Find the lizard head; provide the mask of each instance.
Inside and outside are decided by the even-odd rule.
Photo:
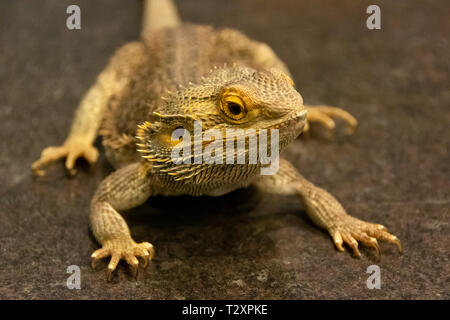
[[[257,167],[262,164],[258,160],[254,163],[250,161],[252,141],[258,141],[259,149],[262,143],[266,143],[266,150],[273,152],[272,146],[277,143],[276,154],[300,134],[306,122],[306,112],[301,95],[295,90],[293,82],[286,74],[276,69],[260,71],[245,67],[235,66],[215,69],[198,83],[184,87],[164,98],[165,105],[159,109],[161,113],[155,112],[151,118],[139,127],[137,136],[139,140],[138,149],[146,159],[156,162],[155,167],[179,180],[194,178],[200,171],[211,167],[211,162],[198,160],[198,155],[206,155],[213,156],[215,162],[214,166],[221,165],[221,175],[228,170],[236,170],[237,165]],[[236,148],[233,152],[237,161],[239,152],[246,155],[244,163],[238,162],[231,165],[225,160],[229,153],[226,142],[231,140]],[[238,138],[244,138],[243,148],[239,149]],[[262,133],[266,135],[265,141],[261,140]],[[222,147],[222,154],[218,151],[217,147]],[[197,145],[197,150],[195,142],[200,140]],[[178,153],[181,149],[185,152]]]

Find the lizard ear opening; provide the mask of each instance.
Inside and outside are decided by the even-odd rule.
[[[137,144],[137,151],[141,153],[143,158],[148,159],[151,161],[164,162],[170,159],[172,148],[184,141],[183,137],[194,129],[190,124],[194,120],[189,117],[184,117],[155,113],[152,122],[147,121],[138,126],[136,138],[139,140]]]
[[[165,144],[167,146],[172,148],[173,147],[184,141],[186,134],[188,134],[190,138],[189,130],[188,132],[184,127],[184,126],[177,124],[176,124],[172,126],[167,130],[165,130],[158,135],[157,137],[161,143]]]

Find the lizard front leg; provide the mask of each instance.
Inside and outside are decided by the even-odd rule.
[[[134,163],[116,171],[107,177],[100,185],[97,190],[91,203],[91,211],[90,220],[91,228],[95,237],[102,246],[92,254],[91,266],[95,267],[96,261],[103,258],[112,257],[108,266],[107,277],[110,281],[112,273],[116,268],[120,260],[124,259],[132,268],[136,277],[139,263],[137,257],[144,258],[144,268],[152,257],[154,252],[152,245],[148,242],[136,243],[132,238],[128,227],[125,221],[118,211],[133,208],[145,202],[152,193],[152,187],[149,175],[151,168],[149,164],[143,163]]]
[[[380,253],[377,240],[384,240],[396,244],[400,252],[403,250],[399,239],[387,232],[387,229],[383,225],[366,222],[348,215],[340,203],[329,193],[325,190],[316,186],[307,180],[301,175],[297,171],[288,161],[280,158],[280,167],[278,172],[274,175],[261,176],[255,183],[255,185],[266,192],[282,194],[294,194],[300,197],[305,205],[307,213],[311,220],[320,227],[328,231],[332,238],[336,247],[340,251],[344,251],[343,243],[349,245],[352,249],[356,257],[360,257],[360,253],[358,249],[358,242],[375,248],[378,254]]]
[[[65,164],[66,168],[70,173],[75,174],[74,164],[77,158],[83,157],[92,165],[98,160],[98,151],[93,145],[96,136],[101,123],[103,112],[110,99],[113,95],[119,96],[127,84],[128,75],[132,73],[134,69],[139,63],[139,59],[129,59],[130,56],[137,57],[142,50],[143,45],[138,42],[132,42],[125,45],[116,52],[109,63],[98,77],[95,83],[88,91],[83,98],[76,112],[69,135],[63,144],[59,146],[52,146],[45,148],[42,152],[39,160],[35,161],[32,165],[33,172],[38,175],[46,174],[42,168],[46,165],[60,159],[66,158]]]
[[[32,169],[35,174],[41,176],[46,173],[42,168],[46,165],[60,159],[66,158],[65,165],[66,169],[72,174],[76,172],[74,168],[75,161],[80,157],[84,157],[91,165],[97,162],[98,156],[98,151],[93,145],[97,132],[100,121],[101,112],[106,104],[106,102],[109,97],[109,93],[105,92],[105,88],[103,84],[105,78],[108,74],[104,74],[99,77],[99,81],[91,88],[82,100],[78,109],[69,135],[63,144],[59,146],[49,146],[42,151],[39,159],[32,164]]]

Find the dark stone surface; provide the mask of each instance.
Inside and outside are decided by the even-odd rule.
[[[403,241],[405,252],[400,256],[393,245],[381,243],[382,255],[378,261],[372,249],[362,249],[362,259],[352,258],[350,252],[338,253],[327,234],[317,228],[306,218],[296,199],[262,195],[252,189],[239,191],[221,198],[154,198],[142,207],[124,214],[136,241],[151,241],[156,246],[156,256],[148,269],[140,274],[137,281],[130,277],[126,267],[121,264],[113,283],[105,283],[105,261],[95,272],[89,268],[89,256],[98,246],[88,230],[88,206],[96,185],[112,170],[103,156],[92,172],[80,161],[78,176],[67,178],[61,162],[51,167],[46,177],[33,180],[29,168],[44,146],[61,143],[67,134],[75,107],[115,49],[139,35],[140,3],[135,1],[21,1],[0,1],[0,177],[0,298],[69,299],[100,298],[112,299],[267,298],[281,299],[404,298],[449,299],[449,211],[450,207],[449,162],[449,40],[450,18],[448,1],[375,1],[382,8],[382,30],[370,31],[365,27],[366,7],[374,1],[209,1],[178,1],[181,17],[190,21],[238,28],[253,38],[269,43],[289,66],[306,103],[326,103],[344,107],[359,119],[360,127],[355,135],[349,136],[340,128],[332,138],[318,126],[309,138],[296,140],[285,154],[307,178],[331,191],[353,215],[366,220],[383,223]],[[82,7],[82,31],[68,31],[65,26],[66,6],[77,2]],[[66,267],[73,264],[80,265],[82,274],[81,290],[66,289]],[[367,267],[373,263],[381,267],[382,287],[379,291],[366,289]]]

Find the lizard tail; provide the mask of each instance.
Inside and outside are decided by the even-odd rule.
[[[177,9],[173,1],[174,0],[144,0],[141,36],[144,37],[155,30],[166,27],[172,27],[180,25],[181,21],[178,14]]]

